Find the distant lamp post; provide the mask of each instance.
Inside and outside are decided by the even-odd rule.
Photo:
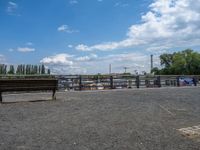
[[[127,72],[128,67],[123,67],[124,69],[124,73],[128,73]]]

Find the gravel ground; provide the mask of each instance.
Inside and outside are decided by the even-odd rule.
[[[200,88],[190,87],[192,88],[172,88],[150,89],[109,91],[87,92],[69,92],[57,93],[57,101],[27,102],[0,104],[0,150],[14,149],[21,150],[27,149],[36,150],[40,149],[51,150],[200,150],[200,138],[196,136],[192,138],[182,135],[178,129],[200,125]],[[36,93],[29,94],[9,95],[4,96],[4,101],[10,101],[17,100],[23,101],[29,98],[38,100],[43,98],[46,94]]]

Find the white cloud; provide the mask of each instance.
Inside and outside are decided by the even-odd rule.
[[[31,46],[34,44],[31,42],[27,42],[26,45]]]
[[[73,48],[73,45],[69,44],[68,47],[69,48]]]
[[[163,45],[165,46],[160,45],[162,46],[158,45],[153,45],[152,43],[151,47],[149,47],[145,50],[151,52],[155,52],[156,51],[158,53],[166,53],[168,49],[169,49],[173,46],[168,45],[170,46]]]
[[[75,47],[77,50],[86,51],[91,51],[92,49],[92,48],[88,46],[83,44],[80,44]]]
[[[15,49],[11,48],[7,50],[10,52],[13,52],[14,50]]]
[[[69,27],[68,25],[62,25],[56,29],[61,32],[71,33],[78,32],[80,32],[78,30],[74,30]]]
[[[71,0],[68,2],[72,5],[78,4],[78,1],[76,0]]]
[[[15,15],[19,16],[19,14],[17,14],[18,6],[18,4],[11,1],[9,1],[7,5],[7,9],[6,10],[9,15]]]
[[[67,55],[69,54],[61,53],[63,54],[59,54],[52,56],[43,58],[40,62],[46,64],[61,65],[65,65],[69,66],[73,65],[73,61],[69,60],[74,56],[70,55]]]
[[[98,57],[96,54],[91,54],[88,56],[77,57],[75,60],[80,62],[84,62],[96,60]]]
[[[96,0],[99,2],[103,2],[103,0]]]
[[[128,53],[114,54],[106,56],[98,56],[95,54],[91,54],[83,56],[75,56],[64,53],[65,54],[59,54],[52,56],[43,58],[40,62],[44,64],[50,68],[55,74],[89,74],[104,73],[108,73],[109,64],[112,64],[113,72],[122,72],[124,71],[123,67],[127,66],[126,67],[130,68],[127,70],[133,73],[134,73],[135,70],[138,70],[138,72],[147,71],[148,73],[150,66],[150,56],[140,53],[135,53],[131,52],[133,53]],[[153,57],[155,58],[155,64],[159,66],[159,61],[158,56]]]
[[[80,67],[75,61],[75,59],[73,55],[71,55],[64,53],[60,53],[62,54],[58,54],[51,56],[43,58],[40,62],[41,63],[46,64],[44,65],[51,69],[52,73],[55,74],[82,74],[86,73],[86,71],[84,67]]]
[[[75,47],[77,50],[84,51],[89,51],[98,50],[105,51],[112,50],[120,48],[128,47],[132,46],[132,43],[135,42],[134,44],[137,45],[141,44],[145,44],[144,41],[138,40],[133,41],[133,39],[127,39],[122,41],[116,42],[109,42],[95,45],[91,46],[83,45],[85,44],[80,44]]]
[[[18,6],[16,3],[9,1],[11,2],[8,2],[7,12],[9,13],[13,13],[15,11],[17,11],[15,10],[19,7]]]
[[[19,47],[18,46],[17,51],[22,52],[34,52],[35,50],[35,48],[23,47]]]
[[[128,7],[130,5],[127,3],[118,2],[113,5],[116,7]]]
[[[86,51],[101,50],[101,51],[118,49],[136,46],[136,45],[150,47],[157,44],[157,47],[162,46],[168,47],[169,45],[173,48],[174,46],[181,47],[195,46],[200,45],[199,40],[200,42],[200,0],[156,0],[149,6],[151,10],[141,17],[142,23],[133,25],[130,27],[127,33],[127,38],[121,41],[115,42],[107,42],[94,45],[90,46],[84,44],[80,44],[76,46],[76,50]]]

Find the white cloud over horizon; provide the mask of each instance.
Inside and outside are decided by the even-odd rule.
[[[200,46],[200,0],[156,0],[149,6],[150,10],[146,14],[141,16],[141,24],[135,24],[129,27],[127,34],[127,38],[123,40],[115,42],[106,42],[89,46],[85,44],[80,44],[76,46],[76,50],[85,51],[93,51],[97,50],[102,51],[106,51],[125,48],[137,46],[148,46],[148,50],[155,51],[163,48],[167,49],[175,47],[179,47]]]
[[[40,63],[48,64],[59,65],[70,66],[74,64],[72,63],[74,62],[70,61],[70,57],[71,58],[74,56],[64,53],[60,53],[62,54],[57,54],[53,56],[46,57],[41,60]]]
[[[74,56],[66,53],[60,53],[62,54],[57,54],[52,56],[46,57],[41,60],[40,63],[45,64],[45,66],[46,66],[52,70],[50,71],[54,74],[75,74],[84,73],[86,72],[85,69],[80,67],[75,64],[74,60]]]
[[[88,55],[82,56],[68,55],[70,54],[64,53],[58,54],[44,58],[39,62],[44,64],[50,68],[54,74],[89,74],[104,73],[108,73],[109,64],[112,64],[113,72],[121,72],[121,74],[124,70],[123,69],[124,67],[128,67],[129,69],[128,71],[132,73],[136,70],[139,72],[148,71],[150,67],[150,56],[145,54],[132,52],[132,53],[111,54],[106,56],[101,56],[101,57],[96,54],[92,53]],[[160,63],[158,57],[159,56],[155,56],[154,61],[155,66],[158,66]]]

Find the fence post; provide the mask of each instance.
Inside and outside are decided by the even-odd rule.
[[[132,80],[130,78],[128,81],[128,87],[129,89],[132,88]]]
[[[197,81],[196,77],[193,77],[193,80],[194,86],[197,86]]]
[[[157,78],[158,87],[161,87],[161,77],[159,75]]]
[[[177,86],[180,87],[180,80],[179,79],[180,77],[178,75],[177,80]]]
[[[97,76],[96,80],[96,84],[100,83],[99,82],[99,76]]]
[[[110,88],[113,89],[114,89],[113,84],[113,76],[110,76]]]
[[[2,92],[0,92],[0,103],[2,103]]]
[[[79,89],[81,92],[82,88],[82,76],[80,74],[79,79]]]
[[[140,86],[140,80],[139,76],[136,76],[136,87],[139,88]]]

